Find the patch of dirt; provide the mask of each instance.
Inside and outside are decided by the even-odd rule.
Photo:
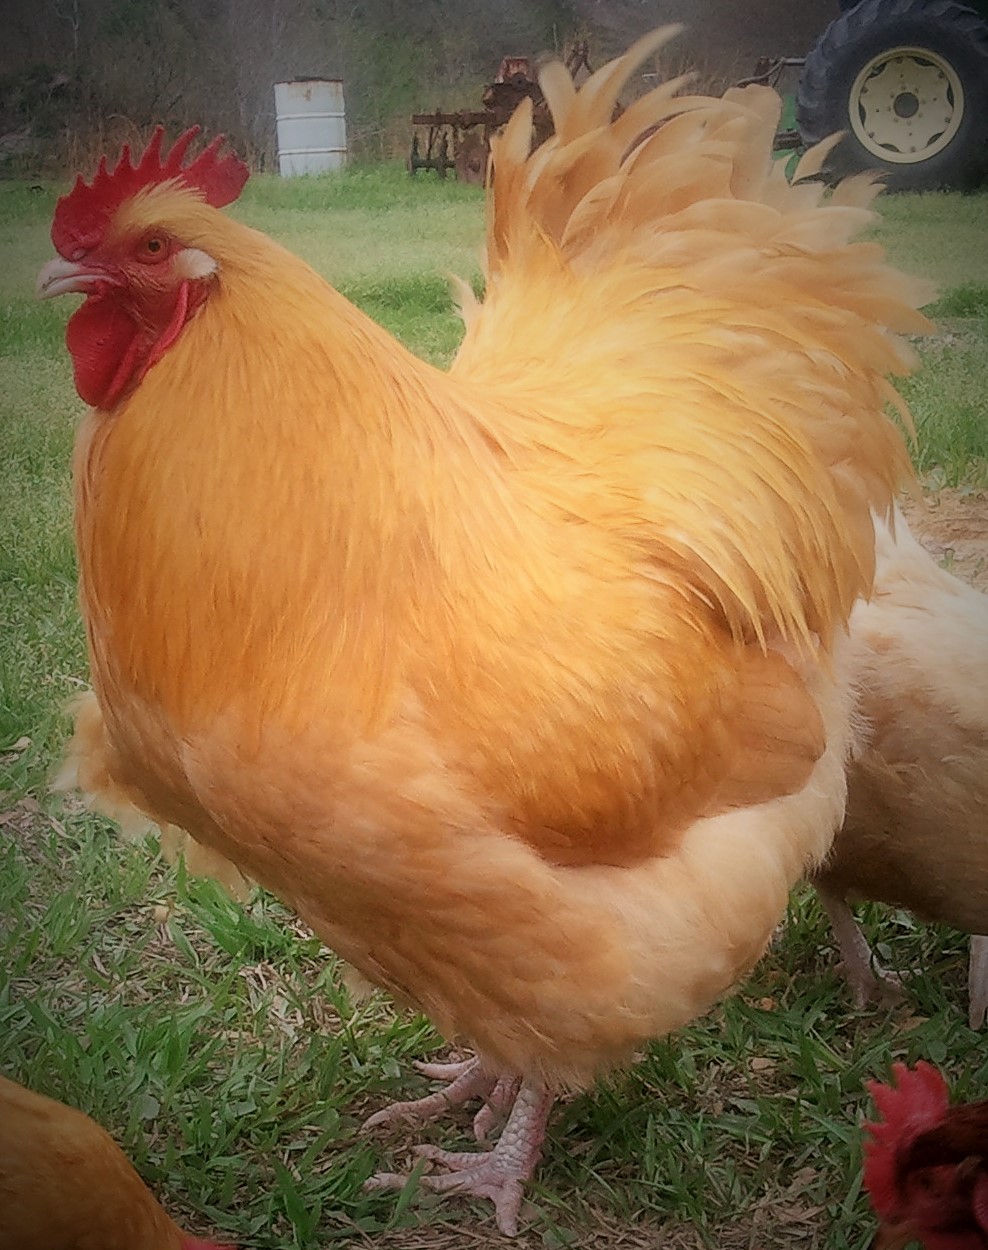
[[[923,502],[908,499],[903,502],[902,508],[911,529],[934,557],[952,573],[983,590],[988,591],[988,492],[974,490],[945,488],[925,495]]]
[[[33,796],[26,796],[13,805],[0,810],[0,841],[9,840],[16,843],[25,861],[35,865],[50,858],[47,848],[53,831],[60,835],[64,835],[64,829],[60,822],[42,811],[40,805]]]

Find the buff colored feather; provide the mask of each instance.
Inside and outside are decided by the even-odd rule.
[[[181,856],[191,874],[215,879],[235,898],[245,901],[250,894],[250,884],[236,866],[212,849],[197,842],[186,831],[166,822],[159,826],[140,805],[143,801],[141,794],[130,787],[125,777],[115,775],[120,764],[105,734],[101,710],[94,693],[87,692],[72,701],[66,710],[73,716],[74,731],[60,768],[52,783],[54,792],[81,791],[91,806],[114,821],[128,840],[137,841],[156,831],[165,858],[174,863]]]
[[[894,528],[878,526],[878,570],[872,602],[858,604],[851,618],[851,639],[865,727],[849,771],[849,803],[844,825],[816,881],[835,920],[848,977],[861,1001],[882,991],[866,946],[844,900],[871,899],[914,910],[919,916],[979,935],[988,934],[988,596],[941,568],[911,533],[902,514],[896,513]],[[971,1027],[982,1024],[988,1004],[988,973],[984,966],[985,937],[971,939]]]
[[[223,1250],[222,1246],[190,1238],[170,1219],[108,1133],[82,1112],[36,1093],[0,1076],[0,1247],[4,1250]]]

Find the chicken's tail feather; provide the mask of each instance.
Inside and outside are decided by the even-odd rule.
[[[553,116],[555,134],[533,153],[531,106],[519,108],[494,144],[487,266],[492,282],[506,265],[522,264],[529,252],[551,242],[577,270],[601,268],[610,258],[683,268],[683,231],[697,237],[692,263],[745,241],[753,245],[770,244],[777,254],[819,253],[841,248],[871,219],[869,206],[882,187],[876,175],[859,175],[846,180],[830,194],[815,178],[840,133],[806,151],[789,177],[786,161],[772,159],[782,101],[774,90],[757,85],[729,89],[721,98],[679,94],[689,75],[661,83],[619,113],[618,96],[632,74],[679,31],[667,26],[642,38],[623,56],[606,65],[577,90],[564,66],[554,62],[542,71],[541,86]],[[925,332],[930,324],[915,309],[933,294],[927,284],[883,268],[881,287],[891,330]],[[859,285],[865,292],[876,276],[873,256]]]
[[[814,179],[837,136],[803,155],[793,172],[773,154],[781,103],[775,91],[758,85],[730,89],[721,99],[681,93],[682,79],[659,85],[619,112],[616,98],[632,73],[675,32],[653,32],[577,89],[561,66],[546,68],[541,82],[556,125],[554,135],[532,152],[531,109],[522,106],[494,143],[484,303],[461,292],[467,331],[452,372],[488,394],[510,395],[512,412],[554,412],[553,437],[570,458],[609,462],[666,549],[688,531],[694,565],[736,632],[762,639],[764,626],[805,645],[842,625],[855,599],[870,587],[875,556],[871,512],[885,516],[910,473],[908,452],[885,407],[911,432],[911,417],[888,377],[912,371],[916,353],[899,335],[929,332],[932,324],[917,310],[934,295],[930,285],[892,269],[878,243],[853,239],[873,218],[870,206],[881,185],[871,176],[855,176],[831,191]],[[546,433],[506,415],[492,432],[541,446]],[[657,453],[633,483],[626,445],[649,446]],[[722,506],[746,479],[760,507],[740,511]],[[765,546],[768,535],[778,537],[776,559]],[[723,547],[728,533],[740,540],[733,551]]]
[[[61,765],[52,782],[52,789],[57,792],[80,791],[87,808],[113,821],[127,840],[137,841],[151,834],[157,835],[165,858],[172,862],[183,856],[189,874],[214,879],[236,898],[243,900],[250,894],[250,883],[234,864],[175,825],[157,822],[138,806],[137,798],[119,778],[97,698],[91,690],[71,701],[67,710],[73,716],[74,730]]]

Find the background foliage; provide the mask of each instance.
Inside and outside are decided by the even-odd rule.
[[[275,154],[274,82],[296,78],[343,78],[351,149],[356,157],[404,156],[409,146],[411,112],[479,107],[483,85],[493,79],[502,56],[565,53],[575,37],[588,37],[595,66],[646,29],[671,20],[689,25],[670,59],[687,61],[721,84],[752,72],[757,54],[804,54],[837,10],[836,0],[808,0],[803,4],[784,5],[768,0],[600,0],[364,0],[3,0],[0,48],[0,174],[34,176],[86,167],[102,152],[162,121],[172,130],[199,123],[210,133],[224,131],[258,168],[270,167]]]

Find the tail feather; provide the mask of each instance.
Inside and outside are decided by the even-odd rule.
[[[671,79],[659,85],[648,94],[635,101],[615,119],[613,126],[618,146],[630,159],[638,148],[642,137],[655,130],[657,126],[671,116],[670,107],[674,107],[675,112],[685,113],[704,104],[706,97],[679,95],[680,91],[695,79],[695,74],[687,73]]]
[[[631,73],[675,32],[655,32],[576,89],[560,67],[546,69],[543,82],[556,134],[532,153],[531,109],[522,106],[493,146],[486,290],[482,307],[465,299],[466,334],[451,373],[504,403],[491,433],[526,446],[565,448],[565,459],[611,473],[612,485],[640,509],[642,542],[678,553],[677,534],[688,532],[704,592],[720,604],[737,634],[761,637],[766,603],[771,627],[804,644],[831,636],[872,579],[874,556],[872,514],[885,515],[912,471],[902,435],[885,413],[890,406],[910,430],[909,414],[888,378],[912,371],[916,354],[898,335],[930,332],[932,324],[917,310],[934,295],[930,285],[892,270],[879,246],[854,238],[873,218],[871,203],[881,186],[872,178],[853,178],[832,193],[814,181],[827,147],[805,155],[791,178],[773,150],[781,103],[774,90],[754,84],[719,98],[678,93],[683,79],[656,87],[615,116],[617,96]],[[745,493],[747,515],[721,515],[723,500]],[[578,514],[577,485],[567,484],[570,510]],[[732,547],[724,537],[749,528]]]
[[[545,65],[539,74],[539,85],[554,121],[556,136],[561,134],[559,127],[570,114],[575,105],[577,94],[576,86],[570,72],[562,62],[552,61]]]
[[[560,92],[557,102],[562,106],[558,115],[553,111],[554,124],[559,144],[564,145],[574,137],[611,124],[618,98],[629,77],[649,58],[675,37],[683,29],[677,25],[668,25],[648,33],[635,42],[624,55],[602,66],[585,82],[580,90],[564,95]],[[557,75],[556,86],[562,77]]]
[[[841,181],[830,193],[829,203],[834,206],[844,205],[862,207],[869,207],[882,189],[882,184],[874,173],[866,172],[849,176]]]
[[[618,94],[642,61],[669,41],[679,28],[667,27],[644,38],[577,89],[565,68],[557,62],[544,68],[540,82],[553,116],[555,134],[533,153],[531,107],[520,107],[494,144],[488,270],[492,282],[507,263],[522,264],[529,249],[555,242],[570,263],[585,268],[623,254],[629,245],[648,250],[648,237],[696,228],[692,212],[720,202],[721,228],[733,246],[758,222],[751,242],[771,240],[775,249],[819,253],[843,248],[872,217],[869,207],[882,186],[872,175],[855,175],[828,195],[822,184],[806,181],[816,175],[838,134],[805,153],[791,177],[786,174],[786,162],[772,159],[781,103],[774,90],[757,85],[731,89],[721,98],[678,94],[688,75],[658,85],[614,118]],[[892,297],[917,306],[933,296],[929,285],[912,278]],[[860,280],[885,287],[892,271],[869,263]],[[931,327],[915,315],[903,329],[914,333]],[[775,212],[746,217],[742,210],[756,204]],[[649,258],[659,262],[661,249]],[[871,251],[858,254],[872,261]]]
[[[827,157],[833,149],[844,137],[843,132],[837,132],[807,150],[799,159],[791,177],[792,183],[797,183],[803,180],[813,178],[821,172]],[[820,182],[815,185],[821,196],[823,191],[823,186]]]

